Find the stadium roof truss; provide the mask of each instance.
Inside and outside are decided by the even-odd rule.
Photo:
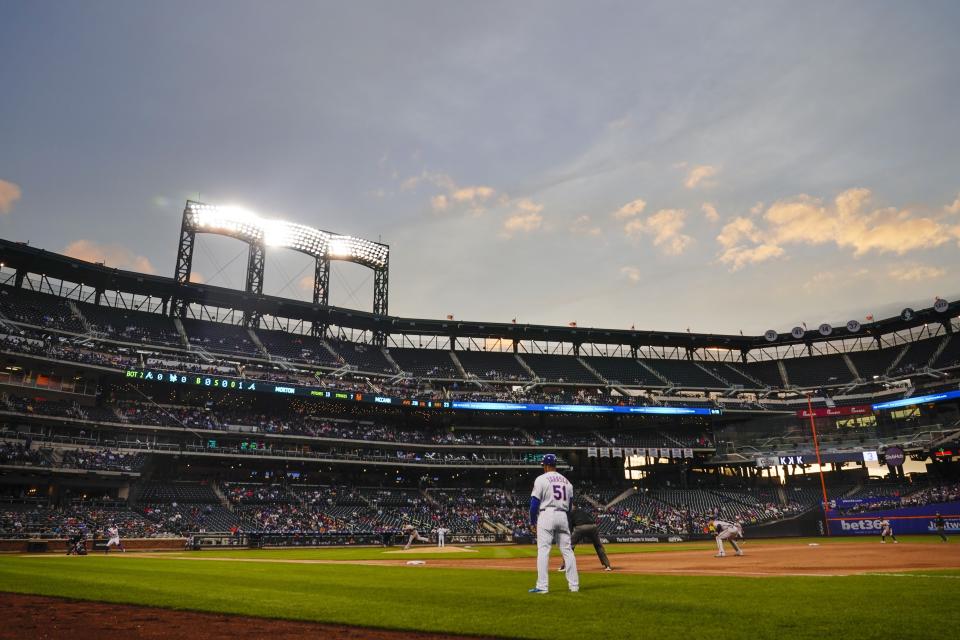
[[[388,314],[389,245],[346,235],[337,234],[290,222],[264,218],[242,208],[217,206],[194,201],[187,201],[183,214],[174,278],[179,285],[187,285],[190,281],[196,233],[209,233],[237,239],[249,245],[245,292],[262,297],[263,289],[266,248],[285,248],[305,254],[315,259],[313,301],[315,305],[329,306],[330,260],[351,262],[374,270],[374,290],[373,313],[381,317]],[[185,315],[186,300],[174,299],[171,307],[173,315]],[[257,326],[261,314],[255,310],[244,316],[247,326]],[[319,336],[326,330],[326,323],[314,322],[313,332]]]
[[[625,357],[672,358],[726,361],[733,358],[760,360],[855,351],[899,345],[919,339],[960,331],[960,302],[954,301],[874,321],[852,329],[840,326],[825,334],[816,328],[765,336],[631,330],[398,317],[296,300],[117,269],[50,252],[22,243],[0,239],[0,284],[23,287],[96,304],[170,313],[175,301],[212,310],[230,310],[229,317],[264,318],[272,328],[300,332],[306,324],[334,328],[348,340],[391,336],[394,345],[428,343],[431,336],[446,338],[437,345],[454,344],[457,349],[491,350],[491,341],[500,344],[498,350],[531,352],[570,353],[572,346],[585,355],[617,355]],[[225,231],[254,239],[262,238],[257,229],[240,226]],[[223,314],[208,313],[196,316],[224,322]],[[396,336],[406,336],[411,342],[397,341]],[[521,343],[539,342],[536,346],[525,347]],[[565,343],[557,352],[556,343]]]

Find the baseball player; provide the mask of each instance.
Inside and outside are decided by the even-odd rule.
[[[120,539],[118,527],[113,523],[107,530],[107,532],[109,539],[106,545],[105,554],[109,553],[110,547],[114,545],[118,546],[122,553],[126,551]]]
[[[948,540],[945,534],[945,528],[946,524],[944,519],[940,512],[936,512],[935,519],[935,525],[937,532],[940,537],[942,542],[947,542]]]
[[[886,544],[886,537],[890,536],[895,544],[899,543],[898,542],[895,535],[894,535],[892,527],[888,519],[883,519],[880,524],[881,528],[881,543]]]
[[[741,525],[716,519],[711,521],[708,528],[711,532],[715,534],[718,551],[716,557],[726,557],[723,541],[728,540],[735,551],[735,555],[742,557],[743,553],[736,541],[736,538],[743,538],[743,531]]]
[[[403,550],[409,550],[414,542],[417,541],[427,543],[431,540],[420,535],[417,529],[411,524],[405,524],[402,529],[403,533],[409,536],[408,540]]]
[[[569,527],[571,531],[571,547],[575,548],[578,543],[585,539],[592,542],[598,557],[604,567],[604,571],[613,571],[606,554],[605,549],[599,535],[598,526],[594,518],[585,509],[577,509],[572,503],[567,516]],[[565,571],[565,567],[561,564],[560,571]]]
[[[568,587],[571,592],[579,592],[579,580],[576,559],[572,549],[569,525],[567,516],[573,496],[573,486],[563,475],[557,472],[556,467],[557,460],[555,454],[545,454],[542,461],[544,473],[537,477],[533,487],[530,503],[530,516],[531,526],[536,528],[538,549],[537,558],[537,585],[528,592],[535,594],[545,594],[549,592],[549,555],[552,544],[556,541],[562,553]]]
[[[445,534],[449,531],[445,527],[441,527],[436,530],[438,545],[439,548],[443,548],[445,545]]]

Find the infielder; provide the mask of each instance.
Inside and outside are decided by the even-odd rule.
[[[938,534],[942,542],[947,542],[948,540],[945,534],[945,528],[946,524],[944,519],[940,512],[936,512],[935,519],[935,526]]]
[[[411,524],[407,524],[402,527],[403,533],[409,535],[408,540],[403,550],[409,550],[412,545],[415,541],[429,543],[430,540],[420,535],[417,529]]]
[[[567,515],[568,525],[571,530],[571,547],[575,549],[576,545],[585,540],[592,542],[598,557],[603,566],[605,571],[613,571],[606,554],[595,519],[585,509],[577,509],[572,503]],[[564,571],[565,567],[561,564],[560,571]]]
[[[571,592],[579,592],[579,580],[576,559],[571,546],[571,539],[567,516],[573,496],[573,486],[565,477],[556,470],[556,455],[547,453],[542,460],[544,473],[537,477],[534,484],[530,504],[530,525],[536,528],[538,549],[537,560],[537,585],[528,592],[536,594],[545,594],[549,592],[549,555],[552,544],[556,541],[562,553],[568,587]]]
[[[113,523],[107,530],[107,532],[109,539],[106,545],[105,554],[109,553],[110,547],[116,545],[123,553],[126,550],[120,540],[118,527]]]
[[[437,535],[438,547],[442,549],[445,545],[445,535],[449,530],[443,527],[441,527],[436,530]]]
[[[892,538],[894,544],[898,543],[889,520],[885,519],[880,522],[881,530],[881,543],[886,543],[886,537],[889,536]]]
[[[709,530],[716,534],[716,540],[718,551],[716,557],[726,557],[723,541],[728,540],[735,551],[735,555],[742,557],[743,553],[736,541],[736,538],[743,538],[743,531],[740,525],[716,519],[709,523]]]

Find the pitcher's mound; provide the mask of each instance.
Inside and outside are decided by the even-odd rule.
[[[447,546],[443,547],[429,546],[414,546],[407,550],[402,549],[384,552],[390,554],[402,554],[425,553],[433,554],[454,553],[465,553],[476,552],[476,549],[468,549],[457,546]]]

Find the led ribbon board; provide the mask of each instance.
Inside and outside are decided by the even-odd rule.
[[[908,398],[880,403],[872,405],[872,409],[876,411],[881,410],[892,409],[923,404],[940,402],[952,399],[960,398],[960,390]]]
[[[346,235],[341,235],[290,222],[263,218],[241,208],[216,206],[190,201],[185,209],[185,221],[193,231],[229,236],[251,243],[294,250],[314,257],[353,262],[375,269],[384,268],[388,262],[389,249],[386,245]]]
[[[124,372],[127,379],[150,383],[221,389],[226,391],[253,392],[311,397],[325,399],[414,408],[460,410],[603,414],[607,413],[679,416],[700,416],[721,415],[720,409],[684,407],[598,405],[512,403],[493,402],[445,401],[400,398],[345,390],[277,383],[264,380],[234,378],[223,376],[155,370],[128,369]]]

